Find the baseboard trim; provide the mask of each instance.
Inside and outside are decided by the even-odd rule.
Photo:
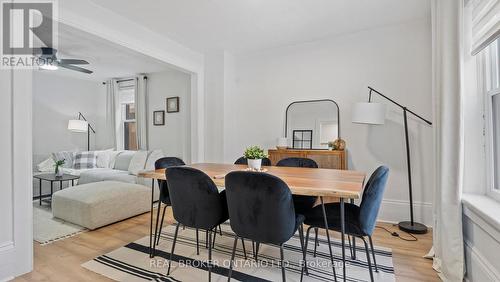
[[[402,200],[388,199],[384,199],[382,202],[381,209],[379,213],[378,220],[384,222],[395,223],[406,220],[409,220],[409,201]],[[421,223],[425,224],[427,226],[432,227],[433,223],[433,212],[432,203],[422,202],[413,202],[414,216],[414,220]]]

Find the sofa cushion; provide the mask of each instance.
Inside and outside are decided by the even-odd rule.
[[[85,184],[90,183],[110,180],[114,180],[129,183],[137,183],[137,177],[128,173],[128,171],[124,171],[120,170],[105,168],[94,168],[96,169],[86,170],[81,172],[80,175],[79,184]]]
[[[128,169],[129,174],[137,175],[138,173],[139,172],[144,170],[146,162],[148,155],[148,151],[137,151],[133,156],[130,162]]]
[[[90,229],[94,229],[149,211],[150,205],[151,189],[142,185],[111,181],[104,181],[88,184],[75,186],[58,191],[53,195],[52,204],[52,208],[53,216],[61,219]]]
[[[73,168],[76,169],[96,168],[97,166],[97,161],[95,153],[90,151],[88,152],[82,152],[76,153],[75,157],[74,158]]]
[[[75,152],[69,151],[62,151],[58,152],[52,153],[52,157],[54,161],[58,161],[63,160],[66,162],[61,166],[67,168],[72,168],[74,160]]]
[[[128,171],[129,165],[130,167],[130,162],[132,159],[132,158],[136,152],[134,151],[122,151],[116,156],[113,168],[117,170]]]
[[[165,156],[162,150],[160,149],[156,150],[154,150],[150,153],[146,162],[145,169],[146,170],[154,170],[155,168],[155,162],[159,159],[165,157]]]
[[[109,168],[110,166],[111,158],[114,151],[113,149],[106,149],[108,150],[104,150],[94,151],[95,155],[96,153],[97,163],[97,167],[100,168]]]

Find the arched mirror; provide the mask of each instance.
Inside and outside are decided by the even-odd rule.
[[[338,104],[334,101],[327,98],[322,100],[297,101],[292,103],[286,108],[285,125],[285,137],[287,137],[289,146],[294,149],[328,149],[328,143],[335,140],[340,137],[340,117]]]

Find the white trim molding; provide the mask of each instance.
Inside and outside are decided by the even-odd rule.
[[[379,221],[394,223],[402,221],[409,220],[409,201],[402,200],[388,199],[383,199],[381,209],[379,213],[378,220]],[[420,222],[424,224],[429,227],[432,227],[433,223],[433,212],[432,203],[414,201],[413,205],[414,211],[415,221]]]

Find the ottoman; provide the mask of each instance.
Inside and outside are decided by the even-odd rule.
[[[151,188],[142,185],[112,181],[102,181],[75,186],[55,192],[52,198],[52,212],[54,217],[85,227],[91,230],[150,211],[151,197]]]

